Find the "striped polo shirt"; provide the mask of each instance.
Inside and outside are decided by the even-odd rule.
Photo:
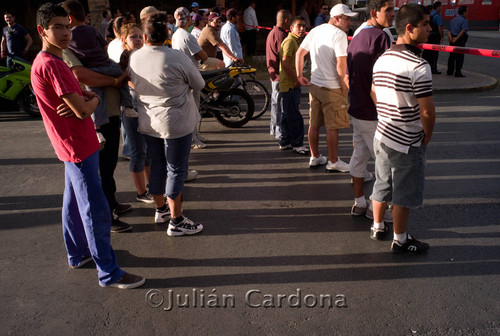
[[[419,147],[424,137],[424,133],[420,118],[420,112],[417,98],[432,96],[432,78],[430,66],[425,60],[420,57],[421,50],[414,46],[405,44],[398,44],[393,46],[380,56],[373,68],[373,82],[377,99],[378,124],[375,138],[389,147],[400,152],[407,154],[411,146]]]

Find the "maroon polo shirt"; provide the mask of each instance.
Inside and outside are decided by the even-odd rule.
[[[287,32],[283,29],[275,25],[268,35],[266,41],[266,62],[271,81],[279,81],[279,66],[280,64],[279,53],[282,41],[288,36]]]

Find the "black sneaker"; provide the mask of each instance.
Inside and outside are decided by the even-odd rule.
[[[426,243],[417,240],[412,237],[408,234],[407,237],[407,242],[403,244],[396,240],[393,240],[391,248],[392,253],[399,254],[403,254],[410,253],[419,254],[424,253],[429,249],[429,245]]]
[[[375,228],[373,224],[372,225],[370,229],[370,238],[373,240],[380,240],[378,241],[384,240],[385,237],[388,231],[388,226],[385,222],[384,224],[384,228],[382,229]]]
[[[142,286],[145,282],[145,278],[141,276],[135,275],[129,273],[125,273],[118,281],[112,284],[106,286],[100,285],[103,287],[109,287],[123,289],[131,289],[136,288]]]
[[[111,232],[118,233],[123,232],[130,231],[132,230],[132,226],[129,224],[121,221],[117,219],[113,219],[112,222],[111,228]]]
[[[150,204],[155,202],[152,195],[150,195],[146,190],[144,193],[139,195],[138,193],[136,196],[136,200],[140,202],[148,203]]]
[[[132,205],[130,204],[118,204],[113,211],[114,213],[118,215],[128,212],[132,210]]]

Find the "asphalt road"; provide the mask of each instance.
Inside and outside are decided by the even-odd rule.
[[[396,256],[389,253],[390,241],[375,242],[368,239],[370,220],[349,216],[353,193],[347,174],[331,174],[307,168],[308,158],[277,149],[277,143],[268,133],[269,115],[240,129],[228,129],[206,119],[201,127],[209,147],[192,152],[191,167],[201,172],[198,180],[186,185],[184,211],[187,216],[204,224],[205,230],[197,236],[172,238],[166,235],[166,226],[153,224],[153,207],[134,202],[134,189],[125,160],[120,160],[116,173],[119,200],[132,203],[136,209],[122,218],[134,226],[133,232],[111,235],[121,268],[147,277],[145,287],[128,291],[99,288],[94,264],[79,270],[68,269],[61,232],[60,213],[64,183],[63,166],[55,157],[40,120],[32,120],[18,112],[0,112],[0,303],[0,335],[156,335],[469,335],[498,335],[500,331],[500,228],[499,224],[500,200],[500,89],[483,92],[435,95],[438,115],[435,133],[428,150],[428,166],[424,208],[411,213],[410,232],[432,246],[425,256]],[[343,130],[340,137],[340,156],[347,161],[352,151],[350,130]],[[189,293],[189,307],[179,308],[175,298],[178,293],[182,304]],[[169,289],[174,297],[174,306],[170,309]],[[364,190],[368,196],[372,185],[367,184]],[[322,153],[326,152],[322,136]]]

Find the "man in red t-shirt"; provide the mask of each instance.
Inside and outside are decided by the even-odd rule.
[[[93,259],[97,266],[100,287],[134,288],[141,286],[146,281],[143,277],[126,273],[118,267],[115,255],[110,243],[111,214],[102,189],[98,171],[100,147],[92,120],[89,118],[100,101],[97,95],[86,91],[82,92],[76,79],[70,69],[62,60],[62,50],[68,47],[71,36],[70,26],[67,13],[61,6],[48,3],[39,8],[37,15],[37,30],[42,40],[42,50],[33,62],[31,79],[46,130],[57,156],[65,165],[65,185],[62,214],[63,234],[68,255],[69,266],[73,269],[78,268]]]

